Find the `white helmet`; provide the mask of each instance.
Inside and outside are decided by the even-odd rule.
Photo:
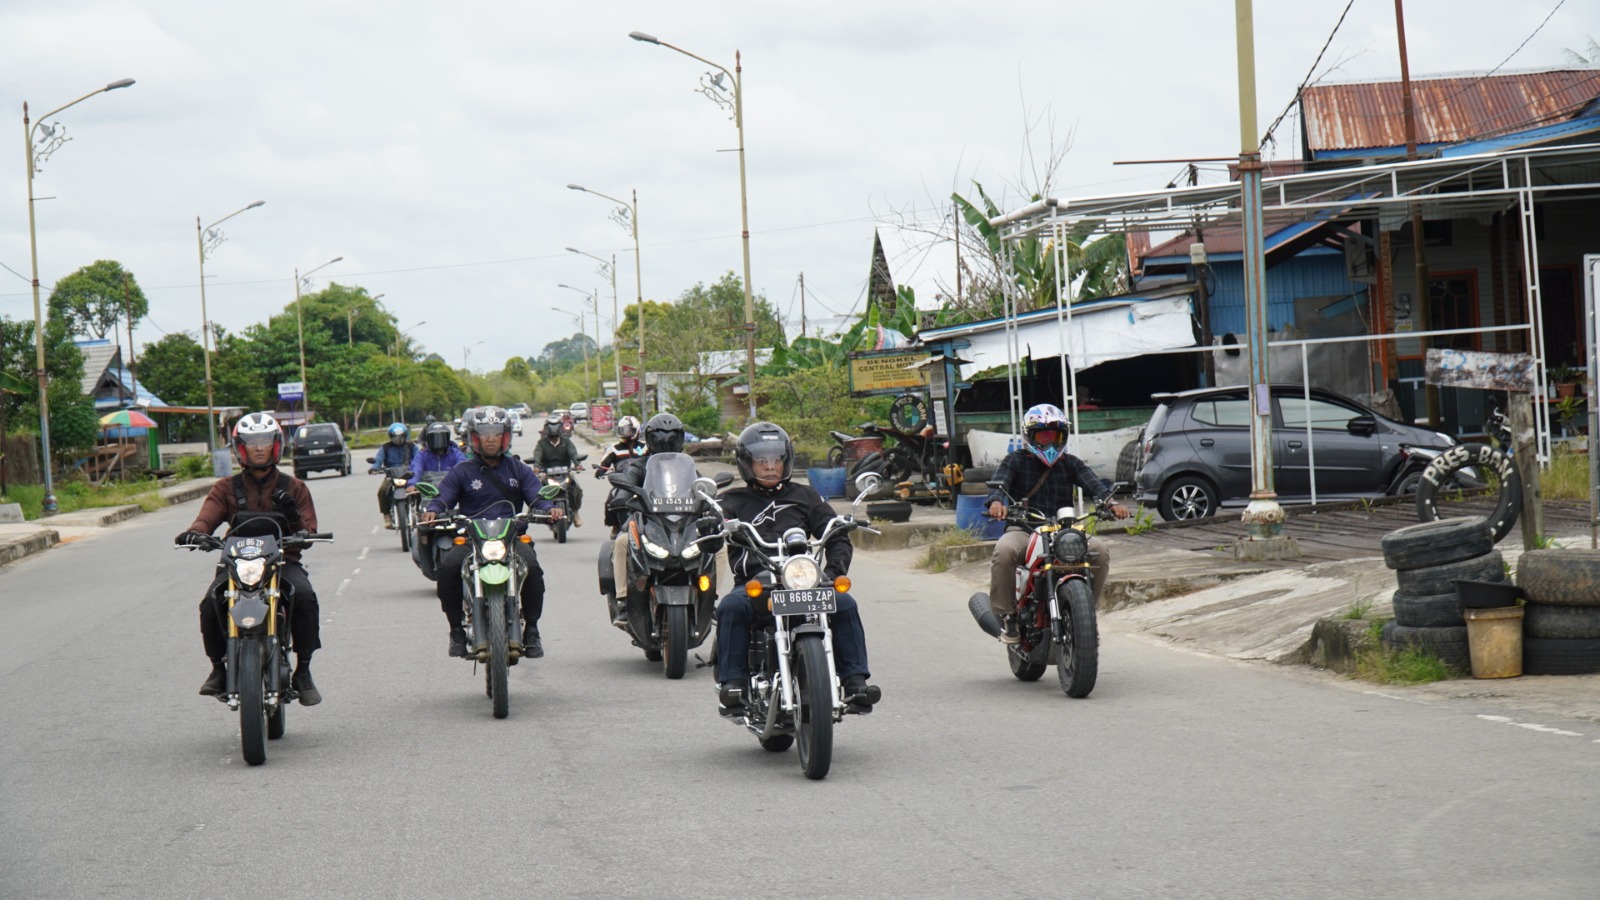
[[[266,445],[271,447],[269,462],[263,468],[275,468],[281,459],[283,444],[283,432],[277,420],[268,412],[256,412],[242,417],[235,425],[233,431],[233,446],[235,455],[241,465],[247,468],[255,468],[250,463],[247,448]]]

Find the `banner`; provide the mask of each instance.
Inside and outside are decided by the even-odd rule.
[[[929,353],[926,349],[861,352],[850,354],[849,369],[851,393],[855,396],[904,393],[909,389],[926,389],[926,367],[913,367],[929,358]]]

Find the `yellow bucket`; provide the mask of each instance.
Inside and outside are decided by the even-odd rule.
[[[1467,608],[1462,611],[1467,624],[1469,650],[1472,673],[1475,678],[1497,678],[1516,677],[1522,675],[1522,628],[1524,612],[1520,605],[1496,608]]]

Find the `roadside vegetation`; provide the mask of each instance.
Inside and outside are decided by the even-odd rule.
[[[1436,656],[1424,650],[1413,648],[1397,651],[1384,650],[1381,643],[1381,633],[1385,620],[1373,620],[1367,630],[1365,648],[1357,654],[1354,678],[1378,684],[1408,685],[1423,684],[1454,678],[1461,674]]]
[[[941,573],[949,568],[946,556],[943,551],[948,548],[982,543],[981,538],[972,530],[952,526],[934,533],[923,554],[916,562],[917,566],[930,572]]]
[[[157,492],[164,485],[153,479],[124,482],[110,482],[96,486],[78,477],[55,482],[56,499],[62,513],[88,508],[97,508],[136,504],[147,513],[167,506]],[[9,484],[4,494],[0,494],[0,503],[20,503],[25,519],[32,520],[39,518],[42,512],[44,489],[42,485]]]

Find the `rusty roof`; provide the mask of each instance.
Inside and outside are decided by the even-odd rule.
[[[1418,144],[1456,143],[1558,123],[1573,118],[1600,97],[1600,67],[1484,76],[1429,77],[1412,80]],[[1402,84],[1397,81],[1312,86],[1303,90],[1301,110],[1308,155],[1321,151],[1395,147],[1405,145]]]

